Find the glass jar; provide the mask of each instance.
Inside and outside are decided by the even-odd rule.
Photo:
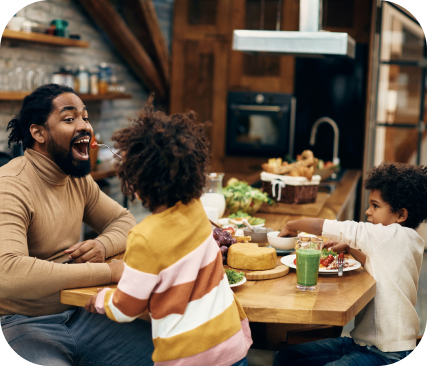
[[[225,198],[222,192],[222,183],[224,175],[223,173],[210,173],[207,177],[206,187],[205,185],[204,193],[201,198],[201,201],[204,207],[214,207],[218,208],[218,216],[220,219],[223,215],[225,210]]]

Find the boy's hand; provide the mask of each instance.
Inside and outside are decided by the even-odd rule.
[[[278,233],[278,237],[296,237],[298,235],[296,230],[289,230],[286,224],[281,230],[279,234]]]
[[[89,312],[93,313],[97,313],[95,306],[98,294],[102,289],[98,288],[97,291],[98,293],[96,294],[95,294],[87,301],[85,305],[85,309]]]
[[[331,240],[324,243],[324,248],[331,250],[338,253],[342,252],[346,252],[349,247],[349,245],[347,244],[345,244],[339,241],[333,240]]]

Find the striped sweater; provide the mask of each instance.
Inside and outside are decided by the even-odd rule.
[[[152,336],[155,349],[152,357],[156,366],[169,366],[230,365],[244,358],[252,342],[248,319],[229,286],[222,262],[222,255],[213,237],[212,230],[200,200],[192,200],[187,206],[180,202],[163,212],[149,216],[130,231],[124,259],[125,267],[123,275],[116,290],[105,289],[98,294],[96,308],[99,313],[106,313],[109,318],[118,322],[131,322],[148,308],[152,321]]]

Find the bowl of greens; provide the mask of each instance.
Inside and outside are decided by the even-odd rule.
[[[246,277],[245,277],[243,272],[239,272],[232,269],[227,269],[225,270],[229,283],[230,287],[235,287],[240,285],[246,282]]]
[[[251,187],[246,181],[240,181],[235,178],[231,178],[227,183],[227,186],[222,189],[226,200],[226,208],[232,213],[236,213],[240,211],[251,215],[258,211],[262,204],[266,203],[270,205],[275,202],[265,193],[258,189]]]

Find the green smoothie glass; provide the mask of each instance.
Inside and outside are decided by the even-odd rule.
[[[323,248],[323,240],[320,238],[310,238],[310,240],[297,240],[296,255],[297,288],[304,291],[309,290],[315,290],[317,284],[321,252]]]

